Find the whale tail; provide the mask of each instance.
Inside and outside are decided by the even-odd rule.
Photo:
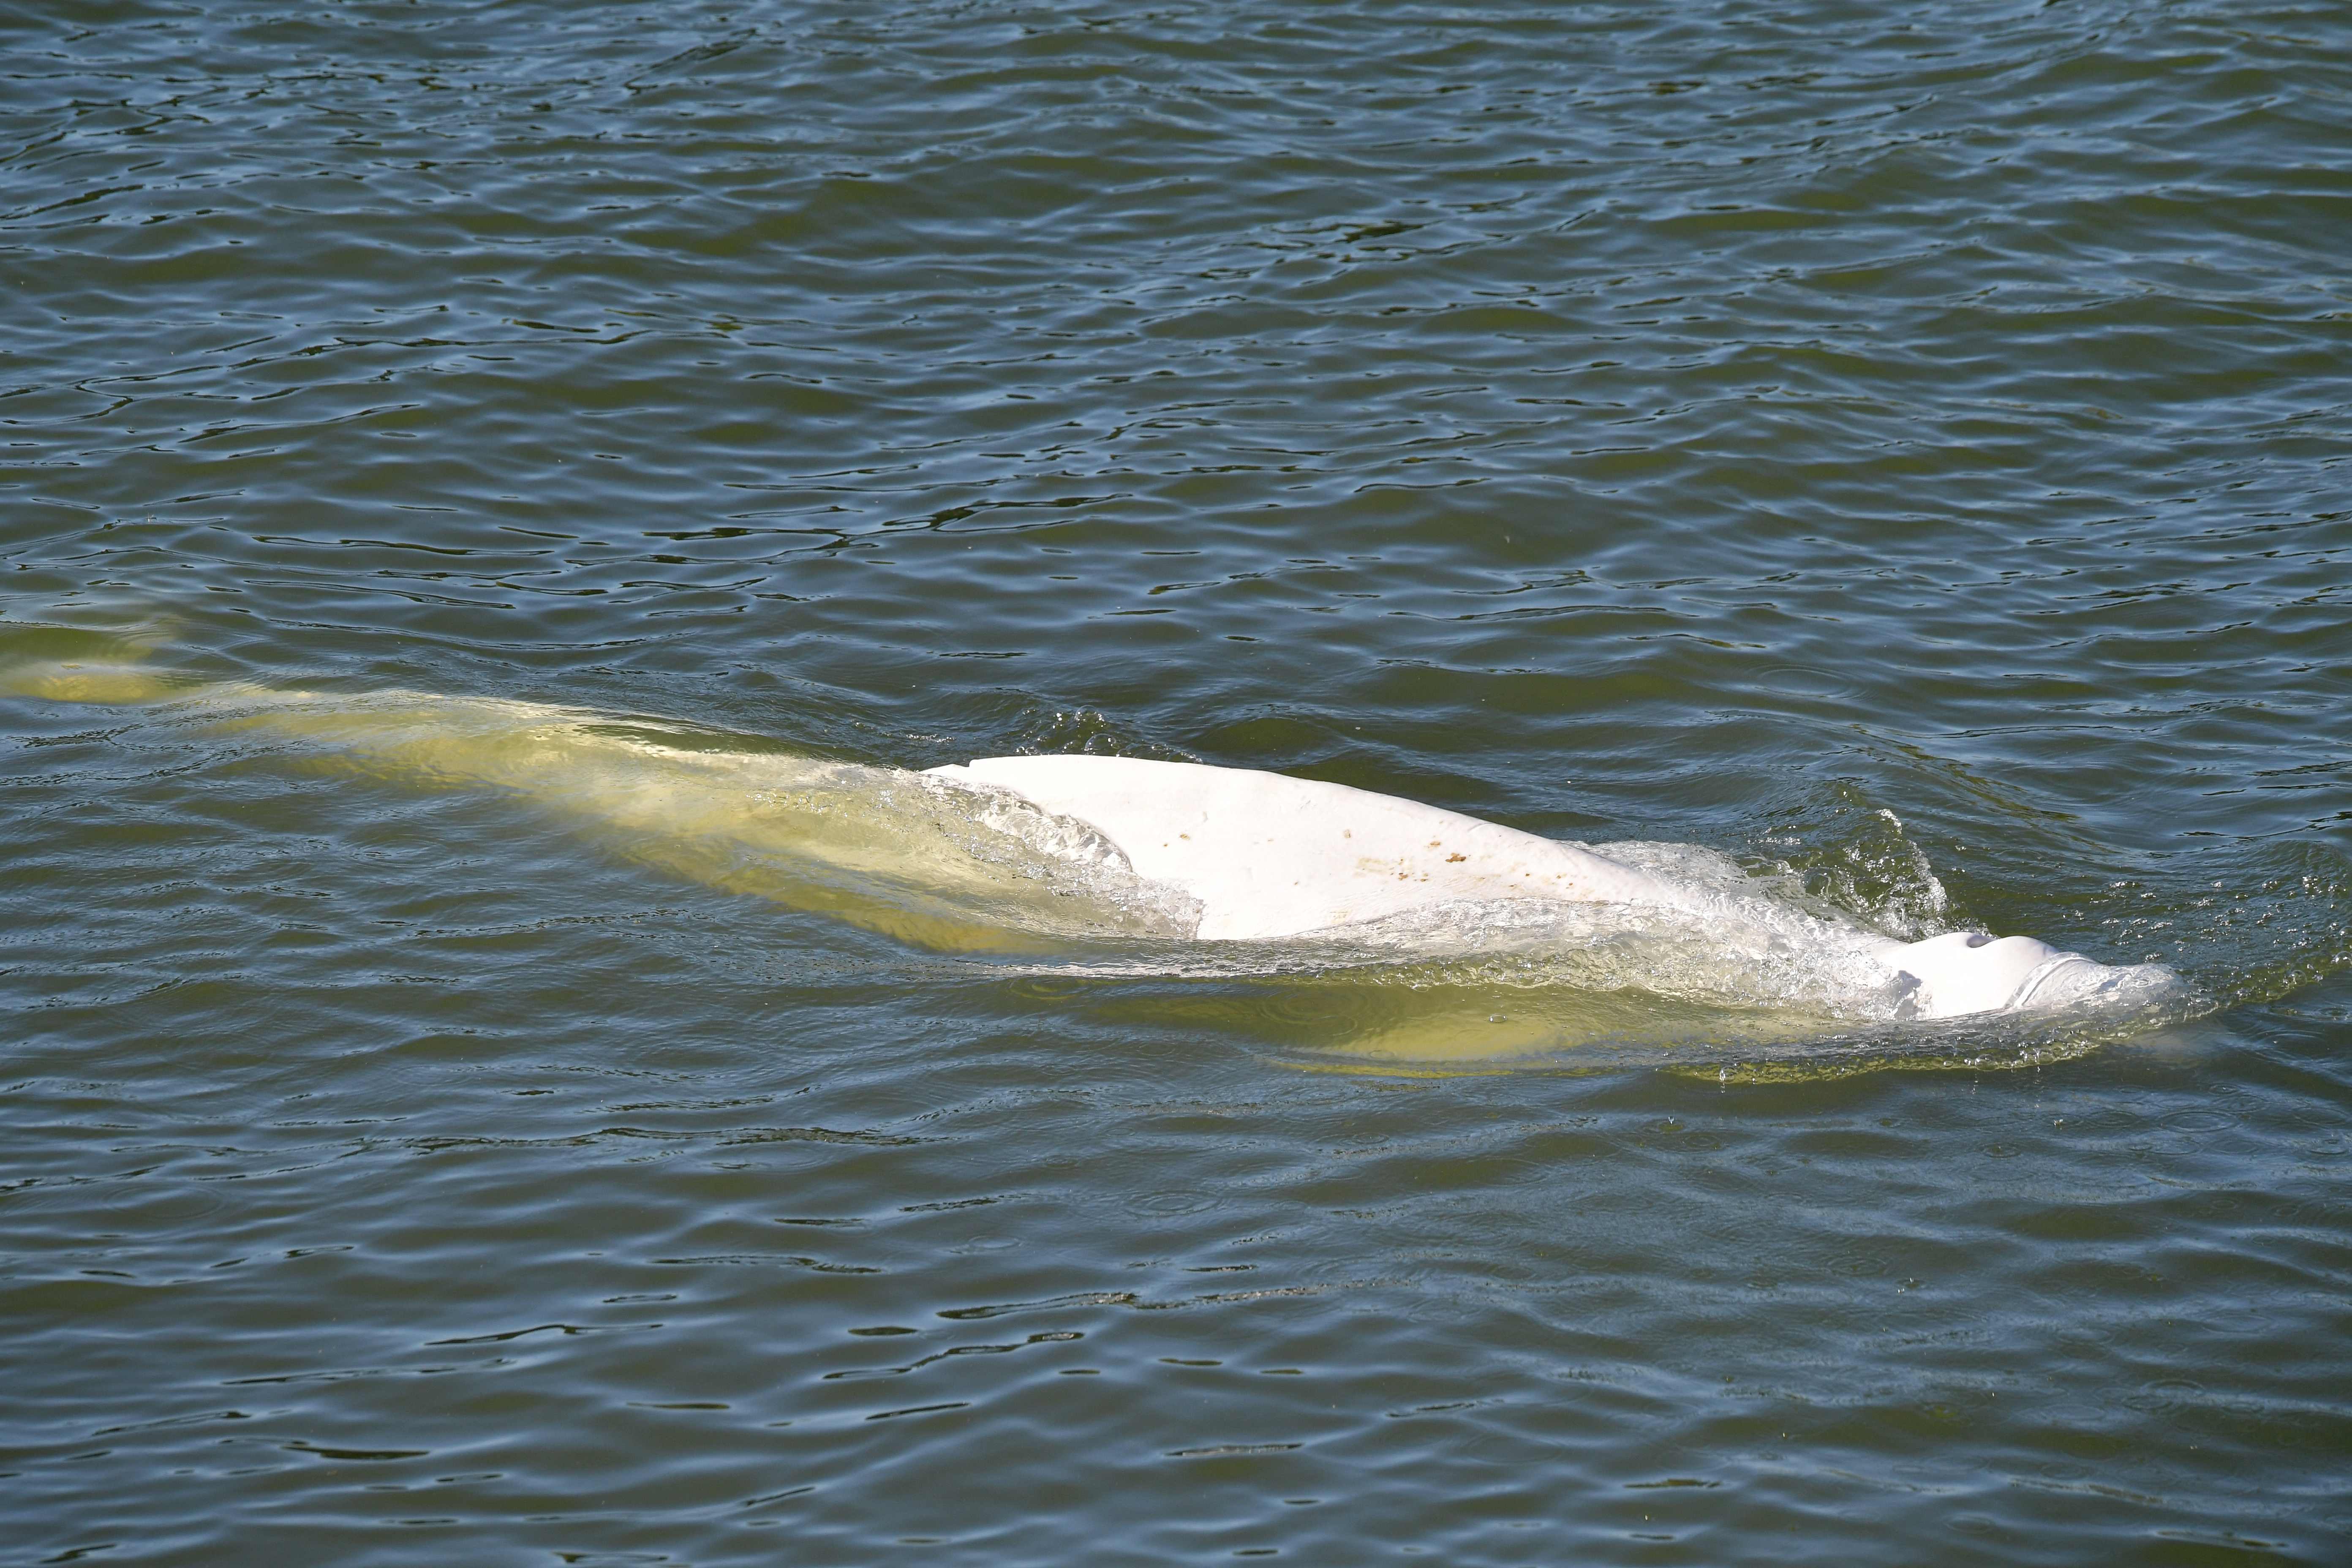
[[[18,662],[0,668],[0,691],[42,700],[119,706],[146,704],[168,700],[191,690],[190,683],[131,665],[47,659]]]
[[[137,705],[166,700],[195,689],[200,683],[189,678],[150,669],[144,661],[173,640],[175,628],[167,620],[153,618],[104,632],[68,626],[20,624],[0,625],[0,693],[41,700],[108,705]]]

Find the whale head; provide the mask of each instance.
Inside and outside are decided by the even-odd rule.
[[[1994,1012],[2049,1011],[2076,1004],[2145,993],[2173,983],[2169,972],[2148,965],[2110,966],[2024,936],[1996,938],[1980,932],[1954,932],[1900,947],[1886,956],[1895,970],[1906,1016],[1937,1020]]]

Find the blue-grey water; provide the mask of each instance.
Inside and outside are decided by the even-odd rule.
[[[32,2],[0,21],[0,1557],[12,1563],[2337,1563],[2352,1552],[2352,11],[2326,3],[1171,4],[1091,13],[995,4]],[[1560,838],[1700,846],[1789,901],[1903,936],[1984,927],[2180,973],[2168,1006],[2122,1019],[1888,1027],[1685,987],[1663,959],[1609,982],[1510,961],[1215,963],[1181,942],[989,945],[897,883],[812,877],[785,840],[849,807],[777,793],[791,770],[1077,750],[1275,769],[1414,797]]]

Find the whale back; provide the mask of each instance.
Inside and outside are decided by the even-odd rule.
[[[935,776],[1010,791],[1047,811],[1083,821],[1119,848],[1138,876],[1181,888],[1203,906],[1198,937],[1213,941],[1276,938],[1372,921],[1442,901],[1529,899],[1582,902],[1671,903],[1675,891],[1659,879],[1588,850],[1426,805],[1334,784],[1251,770],[1093,755],[988,758],[929,771]]]

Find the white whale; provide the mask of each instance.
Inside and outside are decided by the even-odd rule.
[[[794,754],[768,742],[552,705],[405,690],[337,692],[180,680],[121,663],[0,659],[0,690],[54,700],[164,705],[232,734],[273,733],[347,771],[421,788],[492,788],[577,820],[634,859],[709,885],[811,909],[934,951],[1056,956],[1108,942],[1158,944],[1143,973],[1293,973],[1322,964],[1508,962],[1493,983],[1509,992],[1610,993],[1872,1019],[1942,1019],[2151,1000],[2178,983],[2157,965],[2108,966],[2029,938],[1960,931],[1907,942],[1794,904],[1723,859],[1690,847],[1569,845],[1396,796],[1254,770],[1087,755],[997,757],[918,772]]]
[[[1704,918],[1722,912],[1727,900],[1717,891],[1678,884],[1596,852],[1415,802],[1329,783],[1242,769],[1089,755],[997,757],[929,770],[933,776],[1009,792],[1055,816],[1081,821],[1118,848],[1139,877],[1177,887],[1201,904],[1200,940],[1248,941],[1299,936],[1382,921],[1433,905],[1523,900],[1653,907]],[[1851,929],[1840,932],[1864,960],[1877,963],[1898,1016],[1934,1019],[2054,1008],[2142,990],[2168,974],[2147,965],[2112,967],[2026,937],[1957,931],[1910,943]]]

